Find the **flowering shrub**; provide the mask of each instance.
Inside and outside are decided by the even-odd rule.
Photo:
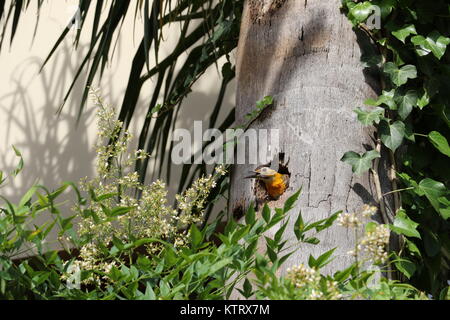
[[[76,260],[72,262],[70,269],[72,273],[78,270],[109,272],[113,266],[118,266],[118,261],[106,257],[101,247],[112,245],[117,250],[125,242],[130,242],[144,238],[159,239],[172,242],[176,248],[188,244],[189,228],[192,224],[201,222],[206,199],[210,191],[214,188],[217,177],[226,173],[222,168],[218,168],[218,173],[197,179],[190,188],[183,193],[176,195],[177,207],[173,208],[167,204],[167,190],[165,184],[159,180],[147,185],[140,182],[138,173],[132,169],[136,160],[146,159],[149,155],[143,150],[131,151],[129,146],[133,136],[128,130],[122,130],[122,122],[116,120],[115,110],[105,104],[97,90],[91,90],[91,96],[97,109],[98,129],[98,140],[96,146],[97,156],[97,177],[91,180],[85,178],[81,183],[81,190],[90,194],[91,200],[87,206],[75,206],[74,211],[85,218],[79,223],[78,236],[88,240],[80,249],[80,253]],[[161,244],[157,242],[150,242],[143,245],[145,252],[149,254],[156,253],[161,250]],[[96,281],[100,283],[101,276],[92,271],[91,276],[83,281],[86,283]],[[136,197],[136,192],[140,193],[142,197]]]

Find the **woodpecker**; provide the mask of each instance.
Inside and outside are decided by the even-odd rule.
[[[286,190],[289,186],[290,174],[281,173],[277,171],[266,166],[261,166],[252,171],[252,175],[245,177],[246,178],[254,178],[263,182],[268,195],[273,200],[277,200]]]

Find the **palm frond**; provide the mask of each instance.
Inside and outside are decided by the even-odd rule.
[[[61,112],[81,74],[87,73],[84,90],[78,113],[78,119],[83,114],[90,87],[97,76],[101,77],[114,51],[114,37],[119,35],[121,25],[129,13],[134,14],[135,24],[138,16],[142,17],[144,30],[142,38],[134,56],[119,114],[119,120],[124,121],[124,128],[128,128],[135,117],[136,106],[142,95],[141,91],[147,81],[153,80],[156,84],[147,105],[146,117],[139,135],[138,148],[144,149],[153,156],[155,169],[151,178],[162,177],[163,164],[168,163],[166,177],[170,179],[171,171],[166,149],[173,147],[169,137],[176,121],[183,101],[190,92],[193,85],[200,79],[207,69],[214,65],[223,57],[228,58],[230,53],[237,45],[240,21],[244,0],[138,0],[134,2],[121,0],[103,1],[79,0],[79,9],[80,23],[73,44],[76,49],[83,32],[87,32],[86,19],[90,11],[94,11],[92,24],[89,31],[91,40],[89,48],[68,88],[65,96],[57,112]],[[0,51],[7,28],[11,24],[11,42],[20,24],[21,13],[29,6],[30,0],[0,0],[0,15],[5,21],[0,40]],[[226,73],[224,71],[222,82],[218,81],[219,95],[215,104],[211,109],[210,127],[215,125],[220,111],[227,86],[234,76],[233,67],[228,62]],[[164,32],[171,23],[178,23],[180,27],[177,44],[172,52],[161,59],[161,43],[164,39]],[[184,166],[182,176],[182,186],[186,187],[196,174],[206,171],[205,166],[194,167]],[[69,34],[70,25],[61,34],[51,49],[42,66],[44,68]],[[144,180],[147,172],[148,161],[136,162],[136,169]],[[235,114],[231,113],[221,127],[231,125]],[[38,11],[42,5],[44,0],[38,0]],[[132,3],[136,5],[135,10],[129,10]],[[152,53],[155,59],[152,65]]]

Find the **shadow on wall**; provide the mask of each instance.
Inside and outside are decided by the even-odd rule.
[[[94,119],[92,109],[87,109],[83,114],[78,125],[76,125],[77,114],[82,94],[82,81],[78,81],[74,88],[74,92],[59,116],[56,113],[82,58],[82,48],[76,51],[75,63],[70,60],[73,53],[67,45],[54,56],[52,62],[45,67],[42,73],[37,72],[43,63],[42,59],[35,57],[25,60],[18,66],[17,71],[10,79],[12,91],[0,98],[0,113],[3,124],[7,126],[5,135],[0,142],[3,146],[4,153],[0,155],[0,168],[5,172],[10,172],[16,167],[16,159],[12,160],[13,151],[10,147],[13,143],[16,148],[22,152],[25,164],[22,173],[14,180],[9,180],[8,184],[1,192],[14,201],[18,201],[21,195],[35,183],[41,183],[51,189],[57,188],[64,181],[78,181],[81,177],[92,175],[92,165],[95,154],[88,137],[88,128]],[[39,92],[40,98],[36,100],[36,92]],[[35,74],[30,77],[31,72]]]
[[[81,46],[74,52],[69,43],[57,51],[48,65],[43,70],[41,74],[37,73],[43,62],[40,57],[32,57],[22,62],[10,79],[10,92],[0,97],[0,118],[6,127],[2,130],[6,134],[0,138],[1,149],[5,151],[0,154],[0,170],[7,172],[13,171],[17,163],[11,144],[24,154],[24,169],[15,180],[10,180],[7,186],[1,189],[1,193],[14,202],[18,202],[23,194],[35,183],[43,184],[50,189],[55,189],[65,181],[72,181],[76,183],[83,177],[91,177],[95,176],[94,163],[96,155],[93,145],[96,138],[95,110],[89,100],[77,126],[76,122],[85,82],[83,75],[77,82],[66,104],[58,116],[57,111],[84,56],[83,52],[87,46]],[[209,116],[216,101],[221,79],[217,79],[217,86],[210,86],[211,78],[218,78],[213,65],[207,78],[194,86],[193,91],[182,104],[176,127],[191,130],[195,120],[203,120],[203,130],[207,129],[209,122]],[[171,168],[171,175],[168,184],[170,204],[180,184],[182,165],[174,165],[170,159],[171,155],[167,152],[163,168],[155,168],[150,163],[146,181],[147,185],[159,177],[166,181],[166,174],[169,163]],[[103,75],[100,88],[106,103],[117,108],[122,95],[114,97],[116,70],[111,70]],[[215,126],[219,126],[234,106],[234,86],[230,84]],[[135,125],[141,119],[135,118],[130,128],[135,136],[131,146],[135,147],[138,135]],[[137,109],[144,110],[148,103],[144,97],[139,99]],[[115,59],[120,60],[121,48],[115,52]],[[205,94],[205,86],[210,87]]]

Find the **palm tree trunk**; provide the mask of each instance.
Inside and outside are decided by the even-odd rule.
[[[305,221],[324,219],[339,210],[350,212],[360,209],[364,203],[376,204],[377,195],[369,172],[359,177],[352,174],[351,167],[340,160],[344,153],[351,150],[361,152],[374,148],[373,131],[363,128],[357,120],[353,110],[378,91],[379,81],[364,72],[360,58],[362,53],[359,39],[345,16],[340,13],[340,0],[247,0],[244,11],[237,57],[237,91],[236,118],[238,123],[244,123],[246,114],[253,110],[256,102],[267,95],[273,96],[275,103],[252,124],[253,129],[279,129],[280,149],[290,159],[289,168],[291,175],[290,188],[280,200],[269,202],[270,207],[281,207],[288,196],[302,187],[302,193],[296,207],[290,214],[295,215],[301,210]],[[300,249],[284,264],[283,270],[292,265],[306,262],[310,254],[316,257],[327,250],[337,247],[335,253],[337,257],[324,271],[334,271],[348,266],[354,260],[346,253],[354,247],[354,236],[344,228],[336,225],[318,235],[321,241],[319,245],[302,244]],[[246,208],[255,197],[252,180],[242,179],[255,165],[235,165],[233,172],[230,202],[232,211],[241,206]],[[380,167],[383,193],[390,190],[390,183]],[[297,241],[292,231],[295,218],[291,216],[288,237],[291,244]]]

